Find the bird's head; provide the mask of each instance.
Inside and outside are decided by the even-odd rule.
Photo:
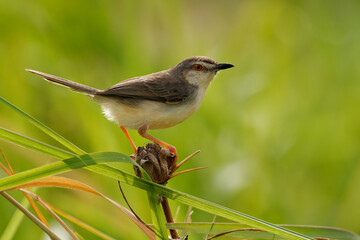
[[[210,58],[201,56],[196,56],[198,57],[193,57],[183,60],[172,69],[183,76],[185,80],[191,84],[201,87],[202,86],[207,87],[214,78],[219,70],[221,70],[233,67],[233,64],[223,63],[218,63],[214,60]]]

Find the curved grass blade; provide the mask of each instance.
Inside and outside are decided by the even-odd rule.
[[[49,229],[50,227],[50,226],[47,221],[45,217],[40,210],[33,200],[30,195],[25,192],[23,192],[25,196],[30,203],[30,204],[32,207],[32,208],[40,221],[44,223]],[[23,190],[27,190],[29,189],[25,189]]]
[[[68,140],[63,137],[33,117],[23,111],[12,104],[6,100],[4,98],[0,97],[0,102],[4,103],[4,104],[12,109],[17,113],[24,117],[27,120],[46,134],[51,137],[70,150],[79,155],[82,155],[86,153],[86,152],[81,149]]]
[[[83,183],[72,179],[63,177],[55,176],[49,176],[40,179],[23,184],[13,188],[7,189],[8,190],[37,187],[58,187],[65,188],[87,192],[101,197],[108,201],[119,209],[133,221],[150,239],[155,239],[154,233],[148,229],[145,225],[136,218],[133,213],[113,200],[102,194],[94,189]],[[43,200],[48,206],[57,212],[61,212],[51,205]],[[97,235],[96,231],[92,232]],[[91,230],[89,225],[88,227],[90,231]],[[72,218],[70,215],[68,218]],[[81,225],[83,224],[78,224]]]
[[[7,141],[29,149],[37,151],[56,158],[61,160],[75,157],[79,157],[79,155],[58,148],[39,141],[33,139],[11,131],[0,127],[0,138]],[[141,172],[143,177],[148,180],[151,180],[150,176],[148,175],[146,171],[142,168],[132,159],[124,154],[112,152],[111,154],[118,154],[122,156],[122,162],[129,163],[138,166]],[[107,155],[110,154],[108,151]],[[101,153],[96,154],[102,154]]]
[[[73,157],[78,157],[79,155],[58,148],[36,140],[22,135],[0,127],[0,138],[7,141],[29,149],[37,151],[56,158],[61,160]],[[113,152],[113,154],[119,154],[123,156],[123,162],[129,163],[138,166],[141,172],[143,177],[148,180],[151,180],[150,176],[148,175],[146,171],[142,168],[132,159],[124,154],[118,153]]]
[[[360,236],[351,231],[338,228],[330,227],[319,226],[293,225],[280,225],[285,227],[294,231],[300,232],[307,235],[320,238],[338,239],[345,240],[360,240]]]
[[[231,236],[235,236],[240,238],[251,239],[274,239],[274,235],[267,232],[262,231],[258,231],[258,229],[250,229],[247,225],[236,223],[210,223],[194,222],[192,223],[170,223],[166,224],[167,228],[190,231],[195,233],[210,234],[214,235],[234,230],[238,230],[231,233]],[[315,226],[289,225],[279,225],[287,228],[309,236],[315,238],[341,239],[342,240],[359,240],[360,237],[354,233],[346,230],[336,228]]]
[[[71,170],[79,168],[88,167],[95,164],[110,162],[129,162],[130,157],[119,153],[104,152],[100,153],[96,153],[88,154],[76,157],[72,157],[65,160],[60,161],[25,171],[0,179],[0,191],[15,187],[19,185],[45,177],[65,172]]]
[[[38,151],[50,156],[58,158],[63,159],[69,158],[77,155],[66,151],[47,144],[41,142],[24,136],[20,134],[11,131],[0,127],[0,138],[9,142],[14,143],[23,147]]]
[[[101,239],[108,240],[115,240],[114,238],[104,233],[99,230],[80,220],[64,212],[63,212],[46,202],[47,205],[55,212],[59,215],[71,222],[94,234],[96,236],[100,237]]]
[[[71,237],[71,238],[75,240],[79,240],[79,239],[73,230],[71,230],[69,226],[67,226],[65,222],[50,208],[49,208],[43,200],[37,195],[28,190],[22,189],[19,191],[23,191],[23,192],[28,194],[29,195],[43,207],[66,231]]]

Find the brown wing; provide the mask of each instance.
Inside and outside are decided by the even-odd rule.
[[[135,100],[148,100],[162,102],[171,104],[175,104],[186,101],[192,97],[196,92],[197,86],[189,84],[186,81],[179,78],[171,78],[171,75],[165,71],[140,77],[138,77],[126,80],[96,94],[99,95],[103,95],[127,98]]]

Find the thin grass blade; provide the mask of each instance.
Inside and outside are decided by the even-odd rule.
[[[50,156],[62,159],[65,159],[70,157],[77,156],[77,155],[55,147],[41,142],[11,131],[0,127],[0,138],[7,141],[21,146],[30,149],[43,153]]]
[[[0,179],[0,191],[15,187],[19,185],[23,184],[45,177],[61,173],[75,169],[86,167],[96,164],[110,162],[125,162],[134,161],[127,156],[119,153],[103,152],[101,153],[96,153],[88,154],[77,157],[72,157],[65,160],[60,161],[25,171]]]
[[[52,239],[60,240],[60,238],[45,225],[39,220],[29,211],[25,208],[18,202],[14,199],[7,193],[3,191],[0,193],[4,198],[5,198],[18,209],[23,213],[38,226]]]
[[[12,109],[17,113],[23,117],[46,134],[51,137],[70,150],[79,155],[83,155],[87,152],[84,151],[74,144],[42,123],[33,117],[23,111],[12,104],[6,100],[4,98],[0,97],[0,102],[4,104]]]
[[[195,222],[191,223],[170,223],[166,224],[167,228],[182,230],[198,233],[215,235],[234,230],[236,231],[231,232],[231,236],[239,237],[237,238],[242,239],[276,239],[273,234],[255,229],[251,229],[247,225],[236,223],[210,223]],[[344,240],[360,240],[359,236],[352,232],[345,230],[336,228],[315,226],[288,225],[279,225],[287,228],[309,236],[315,238],[339,239]]]
[[[115,239],[108,235],[95,228],[76,218],[66,213],[61,211],[53,206],[46,202],[47,205],[55,212],[59,215],[71,222],[83,228],[104,240],[115,240]]]
[[[9,220],[7,225],[2,233],[0,237],[0,240],[11,240],[15,239],[14,237],[25,215],[18,209],[16,209],[10,220]],[[26,209],[28,208],[30,204],[28,200],[24,197],[20,204],[22,206]]]

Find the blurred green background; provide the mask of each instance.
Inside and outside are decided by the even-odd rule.
[[[221,62],[233,63],[236,67],[220,73],[211,86],[198,112],[183,123],[170,129],[153,131],[152,135],[176,146],[180,160],[200,148],[201,153],[183,168],[206,166],[210,168],[177,177],[170,182],[168,186],[274,223],[317,225],[340,227],[360,233],[360,145],[360,1],[189,1],[98,1],[88,0],[76,1],[14,0],[0,2],[0,95],[33,116],[88,152],[103,151],[115,151],[132,154],[131,147],[118,127],[104,118],[98,105],[82,95],[44,81],[39,77],[23,71],[30,68],[60,76],[102,89],[128,78],[166,69],[191,56],[204,55]],[[142,239],[146,237],[125,216],[103,200],[81,192],[58,189],[41,189],[37,191],[44,199],[118,239]],[[41,154],[1,141],[0,146],[17,172],[54,161]],[[55,142],[3,105],[0,105],[0,126],[57,146]],[[64,175],[81,180],[124,205],[115,181],[83,170]],[[140,216],[150,222],[149,212],[145,192],[123,185],[129,201]],[[26,218],[16,236],[17,239],[40,238],[43,232]],[[0,234],[15,210],[7,201],[0,197]],[[211,221],[213,216],[195,210],[192,216],[194,221]],[[147,142],[134,131],[129,131],[138,146]],[[182,221],[187,208],[182,205],[178,221]],[[123,165],[124,169],[132,172],[131,166]],[[86,238],[95,238],[79,230]],[[174,210],[179,206],[171,201]]]

